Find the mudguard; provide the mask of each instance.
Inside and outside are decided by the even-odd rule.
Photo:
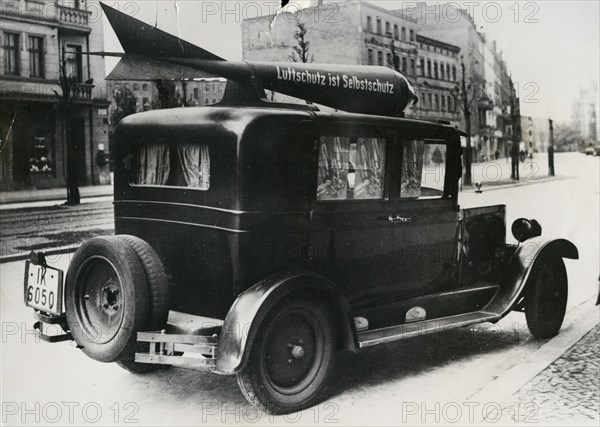
[[[558,257],[572,259],[579,259],[578,249],[573,243],[565,239],[556,239],[550,240],[543,237],[539,236],[527,240],[520,245],[512,256],[509,261],[498,293],[484,310],[490,312],[503,316],[509,313],[513,308],[525,289],[531,273],[535,265],[546,257]]]
[[[300,271],[279,273],[261,281],[239,295],[226,316],[222,327],[216,354],[216,364],[215,373],[226,375],[234,374],[238,372],[245,366],[250,348],[260,325],[269,311],[284,297],[295,291],[308,290],[314,293],[319,293],[328,299],[338,325],[339,335],[343,349],[354,351],[358,348],[356,340],[356,331],[349,304],[339,289],[324,277],[313,273]]]

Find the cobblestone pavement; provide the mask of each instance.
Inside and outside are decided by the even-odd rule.
[[[561,357],[554,362],[517,392],[503,411],[504,417],[499,424],[531,424],[548,425],[552,424],[573,425],[593,425],[598,426],[600,422],[600,326],[596,326],[577,343]]]

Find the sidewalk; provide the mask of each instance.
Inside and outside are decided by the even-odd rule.
[[[54,188],[41,190],[34,189],[18,191],[4,192],[0,192],[0,205],[17,204],[50,201],[56,201],[58,202],[62,200],[66,201],[66,188]],[[105,185],[103,186],[85,186],[79,188],[81,198],[105,197],[113,195],[113,185]]]
[[[502,424],[537,423],[543,425],[559,424],[567,425],[591,425],[598,426],[600,422],[600,326],[597,325],[561,356],[514,394],[505,407],[505,418],[501,420]]]

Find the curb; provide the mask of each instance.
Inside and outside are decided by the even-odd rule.
[[[60,255],[65,254],[74,253],[79,247],[79,245],[75,246],[66,246],[44,250],[43,251],[46,256]],[[29,259],[31,251],[29,252],[23,252],[16,254],[8,255],[4,256],[0,256],[0,264],[21,261]]]
[[[494,185],[486,186],[484,181],[482,188],[481,189],[482,192],[486,192],[505,189],[510,188],[523,187],[525,186],[543,183],[572,179],[577,178],[572,176],[559,176],[555,177],[550,177],[542,178],[535,180],[531,180],[527,179],[522,181],[517,181],[510,183],[499,185]],[[465,187],[459,192],[466,193],[476,193],[474,186],[472,187]]]
[[[592,296],[570,310],[567,315],[572,314],[570,325],[577,325],[581,327],[567,329],[548,341],[525,359],[516,364],[502,375],[472,395],[468,397],[468,401],[494,401],[502,405],[510,402],[512,396],[575,345],[590,331],[599,323],[599,313],[595,304],[596,296]],[[474,424],[481,425],[486,422],[485,418],[481,418]]]

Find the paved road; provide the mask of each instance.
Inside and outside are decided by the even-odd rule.
[[[598,322],[598,312],[591,302],[597,291],[599,248],[599,159],[570,155],[562,157],[556,168],[576,178],[514,188],[462,194],[462,206],[508,203],[507,223],[520,216],[538,218],[546,234],[571,238],[580,249],[581,260],[567,262],[570,284],[568,314],[561,334],[549,342],[534,340],[528,333],[522,313],[512,313],[496,325],[486,325],[418,338],[368,350],[359,354],[340,354],[330,390],[330,399],[313,409],[285,417],[270,417],[249,407],[238,390],[235,379],[177,369],[136,377],[115,366],[91,361],[68,343],[54,344],[36,343],[31,331],[32,315],[23,305],[21,295],[23,262],[0,264],[0,278],[2,330],[2,411],[7,423],[76,425],[93,423],[105,425],[135,423],[146,425],[250,424],[254,425],[313,424],[363,425],[377,423],[384,425],[480,422],[491,409],[518,406],[535,421],[544,420],[535,396],[512,395],[551,363]],[[573,406],[564,412],[561,408],[554,409],[552,421],[568,425],[573,414]],[[61,255],[50,260],[59,268],[66,268],[70,255]]]
[[[36,249],[42,249],[72,245],[77,246],[85,240],[97,235],[112,234],[114,229],[113,210],[112,201],[84,204],[76,207],[58,206],[52,206],[0,211],[0,239],[1,245],[0,256],[6,256],[30,251]]]

